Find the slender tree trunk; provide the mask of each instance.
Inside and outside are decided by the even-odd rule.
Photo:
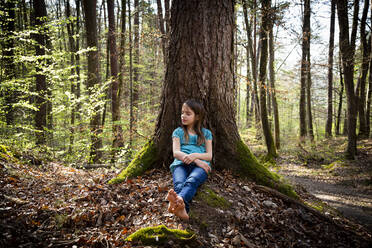
[[[340,83],[340,87],[339,100],[337,116],[336,131],[336,135],[340,135],[340,129],[341,115],[342,109],[343,95],[344,89],[343,74],[341,58],[341,52],[339,55],[339,69]]]
[[[71,65],[76,65],[75,62],[75,53],[76,51],[74,38],[74,28],[73,23],[71,17],[70,1],[66,0],[65,3],[65,12],[67,20],[70,20],[67,24],[67,28],[69,44],[70,59]],[[71,126],[70,129],[70,136],[69,153],[71,153],[73,148],[74,140],[75,123],[76,109],[73,105],[71,111],[71,117],[70,122]],[[71,93],[72,95],[76,95],[76,91],[75,86],[76,82],[72,80],[71,85]],[[77,74],[76,73],[74,67],[71,67],[71,75]]]
[[[112,119],[113,123],[112,128],[114,138],[112,146],[113,150],[113,155],[112,159],[114,162],[116,152],[119,148],[124,146],[123,136],[120,121],[121,120],[120,113],[120,100],[119,96],[120,86],[118,75],[119,70],[118,63],[118,59],[116,43],[116,32],[114,10],[114,0],[107,0],[107,5],[109,28],[108,37],[108,41],[110,49],[110,64],[112,81],[111,88],[111,93],[112,105],[111,109],[112,113]]]
[[[356,98],[354,90],[354,63],[356,31],[358,19],[359,1],[357,0],[354,1],[354,10],[353,25],[352,34],[350,40],[349,31],[348,12],[346,0],[337,0],[337,8],[339,25],[340,33],[340,47],[342,59],[344,75],[345,86],[347,98],[347,117],[348,119],[347,124],[348,142],[346,152],[347,158],[354,159],[357,152],[356,141],[357,143],[356,134],[356,115],[357,109],[356,102]]]
[[[130,82],[129,86],[130,104],[130,126],[129,145],[130,149],[132,149],[133,143],[134,115],[133,106],[133,59],[133,54],[132,31],[132,20],[131,7],[130,0],[128,2],[128,14],[129,22],[128,20],[129,28],[129,74]]]
[[[257,130],[261,129],[260,128],[260,109],[258,96],[257,79],[258,72],[257,67],[258,63],[257,44],[257,39],[256,35],[257,29],[257,2],[258,1],[254,0],[253,13],[253,18],[254,22],[253,27],[253,52],[254,56],[252,56],[253,67],[252,71],[253,75],[253,79],[254,87],[253,85],[254,93],[254,101],[255,121],[255,125]]]
[[[248,11],[247,0],[243,0],[243,7],[244,19],[246,28],[247,40],[246,52],[247,68],[247,82],[246,89],[247,87],[246,100],[246,127],[250,127],[251,118],[252,116],[252,112],[250,108],[250,100],[251,96],[250,94],[252,86],[253,86],[252,82],[251,67],[249,66],[252,66],[252,72],[254,72],[254,65],[252,65],[256,62],[253,62],[254,57],[255,57],[253,53],[252,40],[251,34],[252,34],[251,28],[251,24],[249,22],[248,15]],[[252,96],[254,95],[253,93]],[[252,103],[253,105],[253,100]]]
[[[314,141],[313,119],[312,113],[311,92],[311,87],[312,83],[311,74],[311,70],[310,51],[310,45],[309,43],[307,54],[307,67],[308,65],[307,72],[306,92],[307,100],[307,111],[306,111],[308,116],[307,121],[308,119],[308,132],[311,141]]]
[[[268,152],[268,158],[270,159],[277,156],[274,142],[270,128],[268,118],[266,99],[266,92],[267,88],[266,84],[267,72],[268,45],[268,34],[270,27],[270,20],[271,0],[262,0],[262,19],[260,31],[261,50],[260,59],[259,83],[260,87],[260,110],[262,127]]]
[[[171,12],[171,33],[169,51],[169,56],[162,95],[161,106],[153,139],[147,144],[139,154],[114,182],[124,180],[129,176],[135,176],[155,166],[169,165],[173,158],[172,153],[171,136],[172,132],[180,123],[181,106],[186,99],[195,98],[203,104],[206,110],[205,127],[211,130],[213,134],[213,166],[217,169],[231,169],[241,176],[251,178],[259,183],[271,186],[290,195],[291,189],[279,183],[275,175],[269,173],[267,169],[259,164],[248,148],[241,140],[236,123],[234,113],[235,91],[232,83],[233,71],[231,65],[233,58],[233,48],[234,6],[233,1],[205,0],[173,0]]]
[[[368,13],[369,7],[369,1],[366,0],[364,4],[363,13],[360,25],[361,48],[362,52],[362,63],[361,67],[360,76],[358,79],[358,85],[359,93],[361,93],[357,95],[358,110],[359,120],[359,132],[358,136],[364,138],[370,136],[367,130],[365,110],[366,98],[366,80],[368,72],[369,65],[370,47],[371,37],[367,42],[366,25],[366,21]]]
[[[1,82],[14,79],[16,76],[16,66],[14,58],[14,40],[13,36],[15,31],[15,6],[16,8],[15,1],[1,1],[0,5],[1,14],[0,12],[1,21],[0,19],[2,33],[1,38],[2,42],[1,46],[2,54],[2,67],[4,67],[4,75],[0,77]],[[15,110],[13,105],[17,102],[18,94],[15,89],[13,89],[6,84],[1,87],[0,93],[5,102],[3,107],[5,112],[5,118],[7,125],[11,125],[15,124]]]
[[[331,10],[330,31],[329,45],[328,58],[328,108],[326,125],[325,132],[327,137],[331,137],[332,136],[332,132],[333,104],[333,62],[334,40],[335,18],[335,0],[331,0]]]
[[[87,46],[90,48],[94,48],[89,51],[87,60],[88,62],[88,75],[87,86],[89,95],[92,96],[94,87],[100,84],[99,62],[98,45],[97,27],[97,23],[96,16],[97,18],[96,7],[96,0],[83,0],[84,12],[85,18],[86,32]],[[102,142],[102,138],[100,137],[102,130],[100,127],[100,115],[99,108],[95,106],[94,112],[90,119],[91,137],[90,158],[90,162],[97,163],[99,162],[102,156],[102,150],[101,152]]]
[[[270,84],[272,95],[272,102],[274,118],[274,129],[275,145],[276,149],[280,149],[280,131],[279,114],[277,101],[276,97],[275,78],[275,72],[274,65],[275,57],[274,44],[273,29],[273,25],[271,25],[269,36],[269,50],[270,58],[269,60]]]
[[[139,0],[134,0],[134,18],[133,22],[134,40],[133,49],[134,47],[134,57],[133,61],[134,65],[133,70],[133,99],[134,121],[133,126],[134,130],[136,130],[138,118],[138,114],[139,90],[139,86],[140,72],[139,68],[140,62],[140,39],[139,24],[140,26],[139,19],[139,15],[140,11]]]
[[[81,95],[80,72],[80,54],[76,51],[79,51],[80,47],[80,8],[81,4],[80,0],[75,0],[76,10],[76,35],[75,48],[76,52],[75,55],[75,59],[76,71],[75,69],[76,75],[76,92],[75,90],[76,96],[74,97],[79,100],[76,106],[76,110],[75,112],[78,119],[80,119],[81,104],[80,99]]]
[[[46,6],[44,0],[33,0],[34,16],[35,17],[34,24],[38,28],[38,32],[34,36],[36,43],[35,48],[37,57],[39,56],[39,65],[36,69],[36,91],[38,95],[36,98],[36,104],[37,110],[35,114],[35,126],[38,131],[36,134],[36,144],[40,145],[44,145],[46,142],[45,131],[47,120],[47,103],[45,97],[47,91],[46,76],[42,73],[42,69],[41,67],[44,63],[45,59],[40,57],[44,56],[45,54],[46,39],[45,30],[43,26],[45,22],[45,18],[47,17]]]
[[[164,64],[167,64],[167,43],[167,39],[164,22],[162,7],[161,0],[157,0],[158,15],[158,19],[159,29],[161,33],[162,37],[161,36],[161,41],[163,54],[163,58]]]
[[[310,45],[310,0],[304,0],[304,15],[303,19],[302,50],[301,74],[300,93],[300,103],[299,107],[300,123],[300,139],[303,140],[307,134],[306,115],[306,84],[309,65],[308,67],[307,52]]]
[[[370,136],[371,127],[370,129],[371,110],[372,94],[372,56],[370,56],[369,67],[369,73],[368,82],[369,82],[367,99],[366,114],[366,130],[369,138]],[[370,49],[371,53],[372,53],[372,46]],[[371,13],[372,11],[372,4],[371,6]],[[372,40],[371,42],[371,47],[372,45]]]
[[[125,72],[125,56],[126,36],[126,0],[122,0],[121,3],[122,8],[121,13],[121,25],[120,42],[120,46],[119,67],[119,95],[119,99],[123,99],[124,92],[127,92],[124,81],[125,77],[124,78]]]

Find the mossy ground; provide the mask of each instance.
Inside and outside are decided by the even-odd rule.
[[[204,185],[199,189],[197,194],[196,197],[197,200],[203,201],[207,204],[212,207],[218,208],[225,209],[229,208],[231,205],[225,198],[219,195],[210,188]]]
[[[146,245],[161,245],[171,241],[174,243],[178,243],[182,244],[191,243],[195,240],[195,234],[188,230],[170,229],[163,225],[152,227],[147,227],[143,228],[128,236],[125,240],[130,242],[139,243]]]

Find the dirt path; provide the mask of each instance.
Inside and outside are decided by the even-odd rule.
[[[328,164],[329,165],[316,162],[306,164],[297,162],[293,157],[287,157],[280,159],[278,172],[290,181],[298,185],[300,185],[313,195],[339,211],[343,215],[349,219],[364,226],[368,230],[372,230],[372,140],[365,140],[361,146],[360,153],[355,161],[338,161]]]

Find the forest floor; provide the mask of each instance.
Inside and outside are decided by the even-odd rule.
[[[218,172],[214,171],[208,180],[198,192],[191,205],[190,222],[184,222],[167,212],[167,203],[164,199],[168,189],[172,188],[172,180],[168,170],[151,170],[144,175],[116,185],[106,184],[109,180],[119,173],[116,169],[97,169],[91,170],[72,168],[57,162],[30,159],[32,152],[14,159],[11,153],[0,153],[0,208],[0,247],[145,247],[220,247],[372,247],[372,235],[371,231],[345,218],[325,204],[319,204],[320,200],[301,187],[297,187],[301,197],[305,200],[305,205],[253,183],[241,180],[227,171]],[[151,227],[164,224],[169,228],[187,230],[195,234],[190,239],[184,240],[174,239],[170,237],[161,244],[161,234],[154,234],[149,244],[134,240],[124,240],[131,234],[144,227]],[[296,154],[296,160],[310,161],[303,153]],[[322,207],[319,212],[308,206]],[[291,159],[290,155],[285,155],[282,159]],[[285,173],[285,166],[281,166],[281,170]],[[32,162],[24,163],[25,158]]]
[[[311,152],[302,147],[302,156],[290,154],[284,155],[277,161],[278,168],[277,172],[282,175],[294,184],[296,184],[298,189],[302,187],[317,198],[323,201],[346,217],[362,225],[368,230],[372,230],[372,139],[367,139],[358,141],[358,155],[354,161],[342,159],[345,142],[344,138],[327,139],[327,143],[322,143],[317,147],[313,147]],[[323,149],[325,145],[328,149]]]

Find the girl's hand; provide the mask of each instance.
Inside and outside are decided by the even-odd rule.
[[[185,155],[183,158],[183,162],[186,164],[189,164],[195,161],[197,158],[194,154],[187,154],[189,155]]]
[[[195,162],[195,164],[205,170],[205,171],[208,175],[211,171],[211,167],[208,164],[203,161],[199,159],[196,159]]]

